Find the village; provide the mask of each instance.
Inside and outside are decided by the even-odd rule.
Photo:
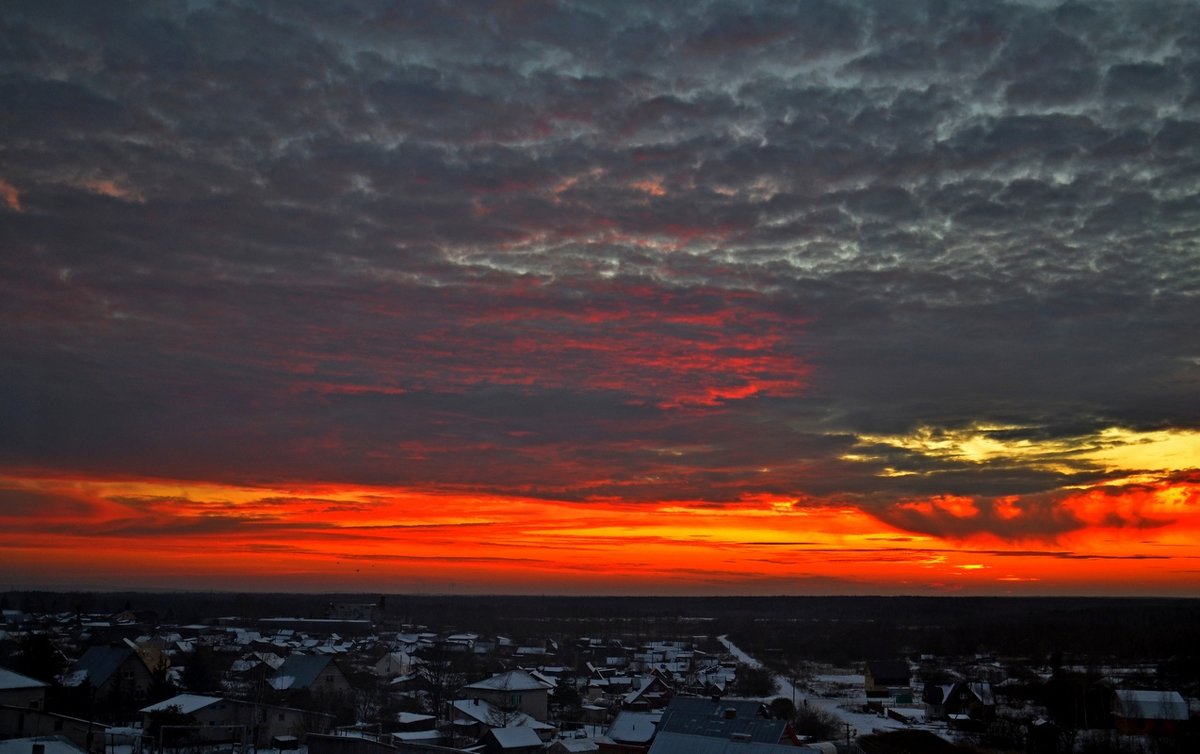
[[[582,633],[596,625],[579,620],[580,633],[487,633],[469,626],[397,621],[386,616],[380,602],[330,602],[315,616],[218,617],[177,625],[132,608],[109,614],[5,610],[0,639],[0,754],[132,754],[287,751],[315,754],[373,754],[459,752],[478,754],[792,754],[876,752],[1195,752],[1196,685],[1169,687],[1154,658],[1126,666],[1045,664],[988,654],[876,656],[865,646],[860,659],[844,664],[753,657],[713,621],[676,621],[630,632]]]

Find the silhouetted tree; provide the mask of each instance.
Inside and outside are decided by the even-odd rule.
[[[582,699],[578,691],[568,682],[562,679],[550,694],[550,700],[559,720],[578,720],[582,714]]]
[[[187,657],[182,673],[182,680],[185,687],[189,692],[200,693],[215,690],[220,686],[220,680],[213,652],[207,647],[200,646]]]
[[[769,703],[768,708],[771,714],[772,718],[777,719],[791,721],[796,712],[795,706],[790,699],[783,697],[777,697]]]
[[[793,728],[798,735],[808,737],[815,740],[831,740],[838,736],[842,729],[840,722],[827,712],[814,707],[803,706],[796,710],[793,720]]]
[[[429,695],[430,713],[441,719],[445,713],[444,705],[453,699],[454,693],[468,681],[468,674],[473,668],[474,657],[472,653],[452,651],[442,642],[438,642],[416,651],[421,662],[416,670],[423,680]]]
[[[778,691],[778,685],[772,672],[764,667],[755,667],[739,663],[737,667],[736,676],[731,691],[735,696],[752,697],[764,697],[772,695]]]
[[[12,669],[27,676],[52,684],[56,682],[56,677],[62,673],[65,668],[65,660],[48,635],[40,633],[29,633],[20,640],[18,652],[12,665]]]

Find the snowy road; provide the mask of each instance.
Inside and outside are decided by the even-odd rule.
[[[793,699],[798,707],[806,706],[823,710],[850,727],[860,735],[875,732],[903,729],[910,727],[896,720],[883,716],[846,709],[842,706],[853,702],[852,698],[827,698],[810,695],[807,691],[794,687],[788,678],[775,673],[775,679],[779,688],[779,693],[771,697],[766,697],[764,701],[778,696]],[[717,637],[719,642],[740,662],[753,667],[764,667],[761,663],[731,642],[725,634]]]

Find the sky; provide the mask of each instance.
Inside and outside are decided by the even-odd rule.
[[[373,592],[627,594],[953,594],[1200,595],[1200,2],[609,2],[90,2],[9,1],[0,10],[0,587],[198,589]]]

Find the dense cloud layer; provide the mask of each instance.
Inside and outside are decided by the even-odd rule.
[[[1062,453],[1055,464],[957,457],[875,438],[996,425],[1033,442],[1084,443],[1106,428],[1200,430],[1200,31],[1200,7],[1193,3],[711,3],[672,10],[611,2],[581,3],[5,3],[0,37],[0,464],[244,482],[302,478],[473,490],[583,501],[595,499],[732,501],[759,494],[852,503],[913,531],[985,530],[1012,537],[1052,535],[1082,524],[1055,506],[1061,489],[1113,477],[1113,468]],[[970,525],[902,504],[942,494],[977,499],[980,513]],[[991,515],[996,499],[1029,496],[1021,526]]]

